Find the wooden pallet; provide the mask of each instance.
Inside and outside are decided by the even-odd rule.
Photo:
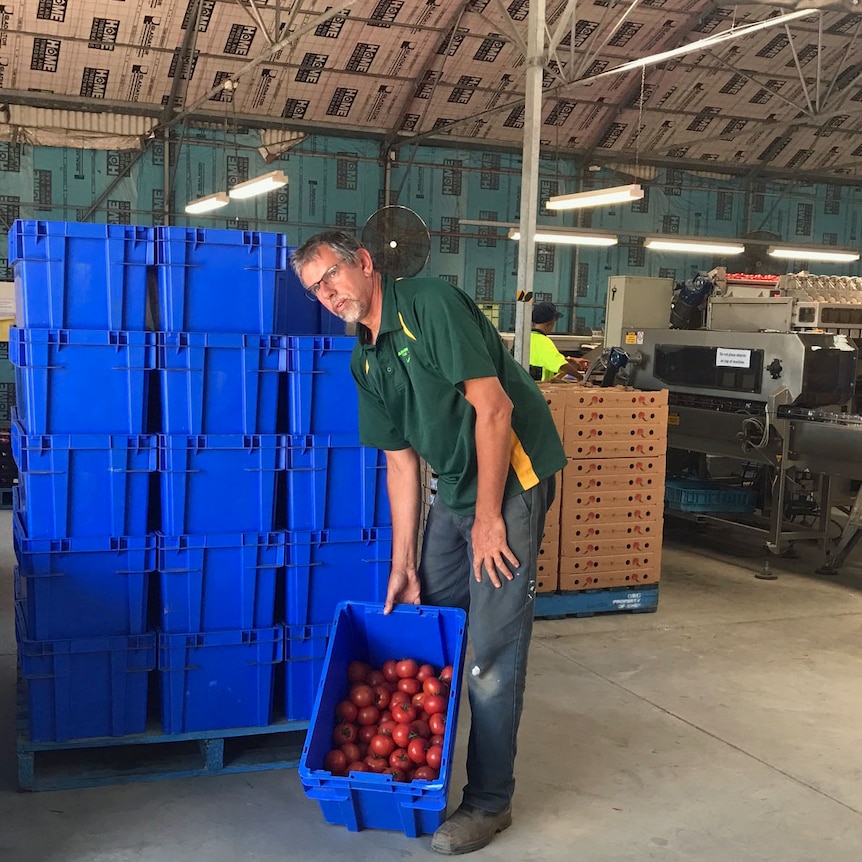
[[[29,739],[27,708],[22,686],[19,682],[17,750],[18,780],[20,789],[30,791],[73,789],[122,783],[151,781],[201,775],[214,775],[298,767],[308,723],[282,720],[264,727],[238,728],[176,734],[164,734],[156,717],[151,720],[145,733],[118,737],[105,737],[57,742],[34,742]]]
[[[557,619],[567,617],[588,617],[604,613],[635,613],[656,612],[658,604],[659,585],[655,584],[635,589],[627,588],[587,590],[552,594],[538,594],[536,598],[535,617],[539,619]]]

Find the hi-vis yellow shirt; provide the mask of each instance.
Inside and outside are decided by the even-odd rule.
[[[532,331],[530,345],[530,365],[542,368],[542,381],[551,380],[567,362],[566,357],[561,354],[548,336],[540,332]]]
[[[519,494],[565,467],[566,459],[545,399],[528,373],[513,359],[490,322],[463,291],[440,279],[414,278],[384,283],[381,325],[376,344],[370,344],[368,330],[360,325],[350,367],[358,388],[360,437],[362,444],[386,450],[400,450],[411,446],[438,473],[438,493],[445,504],[458,513],[469,514],[475,510],[478,468],[475,439],[475,410],[464,396],[464,380],[496,376],[513,403],[510,463],[505,496]]]

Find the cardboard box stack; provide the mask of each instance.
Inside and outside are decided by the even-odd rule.
[[[662,524],[667,436],[667,390],[647,392],[618,387],[603,388],[569,384],[541,384],[568,458],[554,506],[548,513],[540,556],[538,592],[571,591],[658,583],[660,575]],[[552,558],[558,563],[554,572]]]

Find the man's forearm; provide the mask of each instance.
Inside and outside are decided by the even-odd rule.
[[[411,449],[398,453],[397,458],[390,454],[387,459],[387,488],[390,504],[393,532],[392,567],[415,571],[417,564],[417,552],[420,492],[419,465],[418,456]]]
[[[502,503],[510,461],[512,443],[511,410],[477,413],[475,431],[478,472],[476,511],[476,519],[499,516],[502,510]]]

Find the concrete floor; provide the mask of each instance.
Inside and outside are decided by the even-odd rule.
[[[859,862],[862,852],[862,576],[858,550],[840,576],[829,580],[811,574],[819,559],[814,547],[800,547],[800,560],[772,562],[778,581],[755,580],[763,559],[752,545],[741,544],[739,534],[715,538],[675,529],[667,539],[658,613],[536,622],[520,744],[513,827],[471,858],[487,860],[584,860],[590,862],[777,860],[784,862]],[[15,789],[11,543],[7,515],[0,516],[0,861],[9,862],[243,862],[247,860],[404,859],[433,859],[428,838],[408,839],[396,832],[354,832],[324,824],[316,803],[305,799],[295,770],[191,779],[65,792],[19,794]],[[461,734],[450,803],[459,802],[466,732]]]

